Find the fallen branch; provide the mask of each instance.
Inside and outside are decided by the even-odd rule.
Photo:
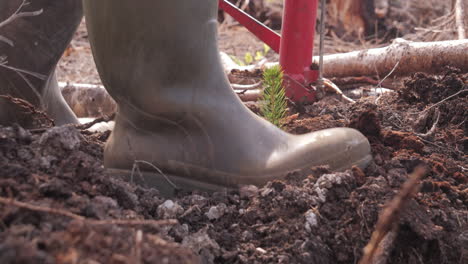
[[[158,227],[161,226],[174,225],[178,223],[178,221],[174,219],[160,220],[129,220],[123,219],[99,220],[89,219],[79,215],[66,211],[59,209],[38,206],[3,197],[0,197],[0,203],[9,206],[13,206],[24,209],[37,212],[62,216],[66,217],[93,225],[115,225],[138,226],[154,226]]]
[[[374,260],[380,255],[385,254],[380,249],[389,247],[387,245],[381,246],[381,243],[398,222],[399,216],[406,206],[408,202],[416,193],[418,191],[420,179],[425,175],[426,169],[421,167],[417,167],[414,172],[410,175],[409,179],[404,183],[399,193],[387,206],[380,215],[376,225],[375,231],[372,234],[370,241],[364,249],[364,254],[359,263],[360,264],[370,264],[375,263]]]
[[[457,30],[458,35],[458,39],[460,39],[461,40],[466,38],[466,34],[465,36],[466,31],[465,27],[465,23],[464,18],[465,20],[464,3],[466,1],[460,0],[456,0],[455,5],[455,19]]]
[[[393,71],[393,76],[407,76],[415,72],[440,73],[447,65],[458,68],[463,72],[468,72],[468,39],[462,40],[441,41],[433,42],[417,42],[407,41],[403,39],[396,39],[392,44],[386,47],[338,54],[333,54],[324,56],[324,77],[336,77],[388,75],[398,63],[398,67]],[[229,75],[232,70],[243,71],[250,71],[259,70],[253,65],[242,67],[230,68]],[[271,67],[279,63],[266,63],[263,67]],[[318,62],[318,57],[314,57],[314,61]]]
[[[262,86],[262,82],[256,82],[258,83],[248,85],[238,84],[231,84],[231,87],[235,90],[252,90],[257,89]]]
[[[435,42],[412,42],[401,39],[397,39],[390,45],[386,47],[346,53],[329,55],[324,57],[324,75],[337,77],[352,76],[386,75],[392,71],[398,63],[398,67],[393,71],[393,76],[405,76],[417,72],[438,73],[448,65],[458,68],[463,72],[468,71],[468,40],[445,41]]]
[[[94,117],[111,116],[117,109],[116,103],[102,85],[87,84],[71,83],[59,82],[60,89],[65,100],[77,117]],[[234,90],[243,102],[251,101],[256,101],[260,96],[261,90],[253,87],[261,86],[261,83],[257,83],[253,85],[237,86],[239,89]]]

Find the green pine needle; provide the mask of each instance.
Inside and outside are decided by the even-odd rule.
[[[283,85],[283,72],[279,65],[265,70],[263,74],[263,79],[265,88],[262,94],[261,99],[263,103],[261,107],[261,112],[265,119],[277,126],[281,128],[283,126],[287,111],[287,102],[285,92]]]

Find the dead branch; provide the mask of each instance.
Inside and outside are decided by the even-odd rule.
[[[93,225],[114,225],[137,226],[154,226],[158,227],[161,226],[174,225],[178,223],[178,221],[174,219],[160,220],[125,220],[120,219],[100,220],[89,219],[84,217],[64,210],[33,205],[4,197],[0,197],[0,203],[9,206],[14,206],[19,208],[26,209],[32,211],[55,215],[67,217],[78,221],[87,223]]]
[[[455,5],[455,18],[458,36],[458,40],[459,38],[461,40],[466,38],[465,21],[464,22],[465,17],[464,6],[464,1],[462,0],[456,0]]]
[[[65,100],[77,116],[78,117],[94,117],[111,116],[117,109],[116,103],[102,85],[70,83],[59,82],[60,89]],[[239,89],[235,90],[241,100],[245,102],[250,101],[255,101],[259,98],[261,91],[260,89],[254,87],[258,85],[261,86],[261,82],[253,85],[237,86]]]
[[[262,84],[262,82],[261,81],[256,83],[248,85],[238,84],[231,84],[231,87],[235,90],[251,90],[258,89]]]
[[[383,253],[378,250],[382,248],[380,245],[382,241],[393,228],[398,221],[400,213],[406,206],[408,202],[416,193],[418,191],[420,179],[426,174],[426,169],[422,167],[417,167],[414,172],[410,175],[409,179],[404,183],[399,193],[387,206],[380,215],[376,225],[375,231],[372,234],[370,241],[364,249],[364,254],[359,263],[362,264],[370,264],[374,263],[375,257]]]
[[[406,76],[415,72],[420,72],[435,73],[439,72],[448,65],[461,69],[463,71],[468,71],[468,40],[447,41],[433,42],[412,42],[401,39],[399,39],[387,47],[339,54],[328,55],[324,57],[324,75],[336,77],[355,76],[365,76],[374,75],[377,73],[389,74],[394,68],[399,61],[398,67],[394,71],[394,76]]]
[[[0,98],[6,99],[8,101],[15,105],[16,105],[22,109],[23,109],[27,110],[27,114],[40,116],[41,118],[49,123],[48,126],[51,127],[55,126],[55,121],[51,118],[44,112],[36,109],[36,107],[27,101],[22,99],[13,97],[9,95],[0,95]]]
[[[440,73],[447,65],[458,68],[463,72],[468,71],[468,39],[463,40],[459,40],[428,42],[417,42],[407,41],[403,39],[396,39],[392,44],[386,47],[336,54],[324,55],[324,77],[373,76],[380,73],[386,75],[392,71],[399,61],[398,67],[393,71],[393,76],[407,76],[415,72]],[[259,70],[253,65],[250,66],[238,67],[236,71],[250,71]],[[266,63],[264,67],[272,67],[279,63]],[[314,61],[318,62],[318,57],[314,57]]]

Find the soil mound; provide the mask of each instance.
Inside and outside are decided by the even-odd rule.
[[[35,130],[27,130],[20,127],[0,127],[0,198],[0,263],[269,263],[356,263],[362,255],[362,250],[369,240],[381,211],[395,195],[417,166],[423,165],[429,170],[421,182],[421,190],[410,201],[391,231],[392,239],[386,250],[386,263],[468,263],[466,248],[468,241],[468,187],[466,151],[466,131],[451,118],[446,124],[441,123],[429,134],[437,110],[443,113],[443,104],[436,105],[433,112],[424,110],[433,105],[433,100],[409,101],[395,93],[362,99],[352,105],[322,101],[310,106],[289,121],[286,129],[300,133],[339,125],[356,128],[369,137],[374,157],[373,163],[363,171],[357,168],[343,172],[333,172],[324,167],[316,167],[307,172],[291,172],[285,180],[271,182],[262,187],[247,186],[238,191],[182,194],[170,199],[161,197],[157,191],[109,177],[102,167],[103,141],[109,134],[95,134],[68,126]],[[460,90],[459,81],[447,82],[450,93],[434,95],[439,99]],[[421,131],[415,130],[415,123],[427,112],[431,113]],[[417,74],[407,83],[418,83],[421,78]],[[429,80],[432,85],[440,85],[445,79]]]

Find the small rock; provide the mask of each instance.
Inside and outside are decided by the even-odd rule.
[[[174,225],[170,231],[171,236],[173,236],[176,240],[178,242],[182,241],[183,239],[189,235],[189,227],[187,224],[184,224],[180,225]]]
[[[195,195],[191,195],[189,199],[190,202],[189,203],[193,205],[196,205],[200,207],[204,207],[208,201],[208,199],[207,198],[200,195],[194,194]]]
[[[24,142],[26,142],[28,143],[32,141],[32,134],[27,130],[26,130],[20,126],[16,124],[14,124],[13,127],[16,131],[16,135],[18,139]]]
[[[118,207],[118,205],[117,201],[109,197],[105,196],[95,196],[97,197],[93,198],[93,202],[100,204],[105,208],[106,208],[106,210],[110,209],[114,209]]]
[[[176,202],[175,204],[172,200],[166,200],[164,203],[158,206],[157,211],[158,216],[164,219],[172,219],[183,213],[184,209]]]
[[[43,169],[49,169],[51,167],[52,163],[53,162],[57,160],[57,158],[53,156],[49,155],[45,155],[47,156],[42,157],[38,160],[40,160],[39,166]]]
[[[268,195],[272,192],[273,192],[273,188],[271,188],[265,187],[261,192],[260,194],[262,197],[266,197]]]
[[[289,258],[287,255],[279,255],[278,258],[278,263],[290,263]]]
[[[347,185],[355,183],[356,179],[351,174],[348,170],[345,172],[341,172],[330,174],[325,174],[320,177],[314,185],[314,192],[316,193],[318,200],[322,203],[326,202],[327,195],[330,189],[335,186]]]
[[[242,186],[239,191],[240,193],[240,197],[243,199],[249,199],[257,195],[259,191],[258,187],[257,187],[253,185],[244,185],[246,186]]]
[[[249,241],[253,239],[253,235],[250,231],[246,230],[243,233],[242,231],[241,238],[240,236],[241,241],[245,241],[245,242]]]
[[[40,193],[47,197],[68,198],[72,196],[72,192],[69,186],[63,181],[55,178],[51,180],[50,181],[40,185],[39,188]]]
[[[220,203],[219,205],[210,207],[209,211],[206,213],[205,214],[210,220],[214,220],[218,219],[222,217],[226,211],[227,207],[224,203]]]
[[[183,246],[190,248],[202,258],[202,263],[214,263],[215,258],[221,255],[221,249],[219,245],[215,240],[211,239],[207,232],[207,228],[203,228],[197,232],[191,235],[185,237],[182,242]]]
[[[305,227],[306,231],[311,232],[312,228],[317,226],[318,224],[318,220],[317,215],[312,211],[314,210],[308,210],[305,214],[305,220],[306,218]]]

